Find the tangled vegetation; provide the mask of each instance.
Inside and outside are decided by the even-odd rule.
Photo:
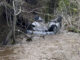
[[[17,1],[19,2],[20,1],[20,6],[20,7],[18,7],[19,9],[21,6],[22,9],[22,11],[19,12],[23,12],[17,15],[23,16],[23,21],[24,19],[27,20],[33,20],[33,16],[32,13],[29,12],[33,11],[37,12],[44,20],[45,18],[45,21],[46,23],[52,19],[54,19],[56,16],[61,15],[63,18],[63,24],[61,25],[63,25],[62,29],[65,30],[69,30],[67,31],[79,33],[80,31],[80,20],[79,22],[80,16],[80,11],[79,13],[80,9],[79,5],[80,7],[78,0],[38,0],[40,1],[37,0],[14,0]],[[1,6],[0,9],[0,20],[1,18],[0,22],[4,20],[6,20],[6,24],[7,23],[7,19],[2,19],[5,18],[6,18],[6,16],[2,17],[3,14],[4,16],[5,11],[4,10],[6,9],[2,8],[4,6]],[[10,8],[12,5],[12,2],[13,0],[0,0],[0,4],[2,1],[6,1],[9,6],[10,3],[11,6],[7,7],[7,9],[8,7],[10,11],[11,10],[12,14],[13,14],[14,11],[10,9]],[[14,16],[11,15],[12,19],[11,17],[12,20]],[[24,11],[25,9],[26,13],[24,13],[23,9]],[[0,32],[3,32],[1,30],[3,29],[0,29]],[[9,13],[7,16],[10,17]],[[3,26],[5,24],[2,24],[2,28]],[[1,13],[2,11],[3,9],[3,13]],[[6,4],[4,5],[6,6]],[[6,28],[5,30],[7,30]],[[25,17],[27,18],[24,18]]]
[[[79,31],[80,31],[79,28],[80,30],[80,25],[79,18],[80,20],[79,15],[80,17],[79,6],[80,6],[78,1],[76,0],[49,0],[46,4],[47,9],[46,7],[45,11],[46,9],[46,13],[48,13],[48,15],[45,15],[45,19],[46,21],[50,20],[51,16],[49,14],[52,14],[52,16],[58,15],[62,15],[64,20],[63,22],[64,26],[65,27],[63,28],[68,27],[67,29],[69,32],[69,28],[73,30],[75,29]],[[73,27],[74,25],[74,29],[71,28]],[[54,2],[53,3],[53,1],[54,1]],[[72,26],[72,27],[71,27],[71,26]]]

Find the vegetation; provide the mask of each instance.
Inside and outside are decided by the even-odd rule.
[[[35,5],[39,2],[36,0],[25,0],[26,2],[32,5]]]
[[[63,16],[63,25],[64,27],[62,28],[67,29],[68,31],[77,32],[77,33],[80,32],[79,29],[80,29],[80,21],[79,20],[80,19],[79,15],[80,16],[80,12],[79,12],[80,10],[79,11],[80,7],[79,7],[80,6],[79,3],[77,2],[77,0],[40,0],[39,2],[38,0],[6,0],[7,4],[4,5],[4,6],[9,6],[4,9],[4,8],[0,7],[0,16],[2,15],[4,15],[4,17],[0,17],[1,20],[3,20],[3,19],[5,17],[6,18],[6,16],[8,16],[8,20],[9,20],[9,17],[12,17],[10,19],[12,19],[14,21],[14,23],[11,24],[14,24],[14,26],[12,26],[14,31],[15,31],[15,28],[17,28],[15,27],[16,25],[15,25],[15,22],[16,22],[17,18],[16,18],[17,16],[16,15],[20,15],[21,14],[23,17],[26,17],[27,16],[27,18],[25,20],[27,19],[27,20],[33,20],[33,18],[34,17],[33,14],[29,13],[30,12],[32,11],[38,12],[38,13],[40,16],[43,16],[44,19],[45,19],[45,22],[47,22],[57,16],[57,15],[60,15]],[[17,7],[16,7],[17,10],[15,11],[15,9],[13,7],[14,7],[12,1],[16,1],[16,2],[19,2],[19,5],[18,4],[16,5]],[[9,13],[8,15],[5,16],[4,13],[6,13],[6,8],[8,8],[9,11],[12,11],[10,13],[14,15],[10,15]],[[22,12],[23,10],[27,10],[27,13]],[[18,8],[22,7],[22,9],[23,9],[22,11],[19,11],[19,10],[22,10]],[[4,20],[6,20],[6,23],[7,23],[7,19],[4,19]],[[4,13],[1,13],[3,11]],[[0,29],[0,32],[1,32],[1,29]],[[38,8],[37,10],[36,8]],[[19,11],[19,13],[17,13]],[[16,12],[16,14],[14,12]],[[2,21],[0,21],[1,23]],[[6,26],[8,26],[8,24]],[[12,28],[9,28],[12,29]],[[2,2],[2,0],[1,1]],[[4,1],[5,1],[5,0]],[[12,9],[13,8],[13,9]],[[5,10],[5,11],[4,11]],[[21,13],[22,12],[22,13]],[[14,20],[15,20],[15,21]],[[4,25],[4,24],[3,24]],[[13,35],[14,35],[14,34]]]
[[[76,29],[76,27],[69,27],[66,29],[70,32],[80,33],[80,30]]]

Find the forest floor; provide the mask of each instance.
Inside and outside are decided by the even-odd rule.
[[[22,41],[22,42],[13,46],[6,47],[4,48],[0,48],[0,60],[80,60],[80,35],[76,33],[73,33],[69,32],[67,33],[63,33],[51,36],[45,36],[45,39],[44,39],[40,37],[35,37],[34,36],[33,41],[29,42],[25,42],[26,39],[25,38],[21,39]]]

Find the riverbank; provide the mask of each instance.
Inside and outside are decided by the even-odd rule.
[[[79,60],[80,58],[80,35],[75,33],[67,32],[69,33],[63,33],[52,36],[46,36],[45,39],[38,37],[34,37],[32,42],[25,42],[24,44],[24,40],[22,43],[19,43],[13,46],[2,48],[4,49],[0,49],[0,60]]]

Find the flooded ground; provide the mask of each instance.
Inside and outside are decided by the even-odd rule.
[[[22,42],[15,45],[14,46],[0,47],[0,60],[80,60],[80,35],[75,33],[69,33],[71,32],[67,33],[64,33],[51,36],[46,36],[45,39],[38,37],[34,37],[32,42],[28,42],[24,41],[27,40],[25,38],[20,40],[22,41]]]

